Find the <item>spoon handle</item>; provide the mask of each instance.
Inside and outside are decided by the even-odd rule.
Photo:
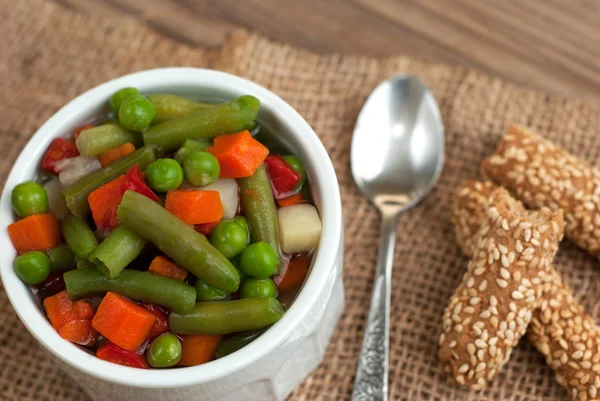
[[[399,214],[393,214],[383,213],[380,231],[380,243],[375,274],[371,303],[367,321],[351,401],[388,401],[389,330],[392,269],[397,226]]]

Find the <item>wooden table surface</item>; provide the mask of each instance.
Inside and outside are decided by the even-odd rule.
[[[158,31],[177,40],[203,46],[218,47],[232,30],[241,27],[259,32],[271,38],[322,53],[335,52],[379,56],[405,54],[427,60],[471,66],[524,85],[591,101],[600,104],[600,0],[53,0],[80,12],[115,18],[132,16]]]

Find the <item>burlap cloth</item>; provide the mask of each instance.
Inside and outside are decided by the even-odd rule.
[[[378,219],[375,210],[361,197],[352,180],[349,165],[349,152],[354,121],[367,95],[381,80],[397,74],[415,74],[431,88],[440,105],[446,130],[446,163],[439,184],[423,203],[402,217],[398,230],[393,287],[391,349],[391,400],[568,400],[566,392],[555,382],[552,372],[532,347],[524,339],[501,374],[481,393],[454,388],[444,375],[436,357],[442,311],[465,269],[467,259],[459,253],[450,219],[450,202],[454,190],[462,179],[475,177],[481,157],[490,153],[509,122],[522,123],[546,135],[592,163],[600,159],[600,108],[527,90],[468,69],[428,64],[402,57],[379,59],[333,55],[321,56],[251,35],[237,34],[219,50],[207,51],[173,42],[129,20],[112,21],[79,15],[61,6],[39,0],[26,1],[0,0],[0,175],[2,184],[20,150],[38,127],[71,98],[104,81],[133,71],[164,66],[197,66],[214,68],[244,76],[276,92],[298,110],[318,133],[333,161],[341,187],[345,224],[345,269],[346,309],[330,344],[323,364],[291,395],[291,400],[349,401],[369,301],[377,247]],[[52,363],[21,324],[0,287],[0,398],[4,401],[72,401],[88,399],[82,390]],[[563,272],[590,314],[600,316],[600,263],[565,242],[557,256],[556,267]]]

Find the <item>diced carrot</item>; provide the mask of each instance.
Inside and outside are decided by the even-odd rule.
[[[304,201],[303,197],[301,193],[297,193],[293,195],[286,198],[281,199],[277,200],[278,203],[280,207],[285,207],[301,203]]]
[[[156,316],[144,308],[133,302],[117,294],[108,291],[101,303],[92,321],[92,327],[105,337],[115,344],[124,349],[129,351],[133,351],[139,348],[146,339],[156,319]]]
[[[164,208],[188,224],[201,224],[214,222],[218,222],[223,216],[223,208],[219,192],[217,191],[191,190],[174,190],[167,193],[165,204]]]
[[[116,227],[118,223],[117,209],[122,199],[122,186],[126,179],[125,175],[124,174],[91,192],[88,197],[88,201],[95,224],[99,230],[108,230]]]
[[[182,356],[178,364],[180,366],[195,366],[209,362],[214,359],[221,337],[222,336],[194,335],[181,335]]]
[[[94,125],[90,124],[86,124],[88,125],[81,126],[76,128],[73,135],[73,139],[77,139],[77,138],[81,133],[84,130],[90,129],[94,127]]]
[[[207,150],[216,157],[220,165],[220,178],[238,178],[251,176],[255,171],[265,160],[269,153],[269,149],[252,137],[249,131],[246,130],[235,134],[218,136],[214,139],[212,147]]]
[[[95,344],[99,336],[97,331],[92,326],[92,321],[89,319],[75,319],[65,324],[59,331],[59,335],[65,339],[74,343],[85,346],[90,346]]]
[[[131,143],[126,143],[116,148],[110,149],[101,154],[99,158],[102,165],[106,166],[115,161],[134,152],[136,147]]]
[[[32,215],[9,225],[8,230],[9,235],[14,246],[18,253],[33,251],[45,251],[55,247],[61,244],[61,238],[59,226],[56,219],[52,213],[38,214]]]
[[[302,253],[293,257],[290,261],[282,276],[282,278],[279,284],[279,288],[280,292],[287,292],[296,288],[301,285],[305,278],[308,272],[308,262],[306,253]]]
[[[43,305],[50,321],[55,330],[60,331],[65,324],[73,320],[79,318],[73,309],[73,304],[68,295],[66,289],[57,294],[47,298],[44,300]]]
[[[87,302],[82,300],[78,300],[73,303],[73,309],[79,320],[80,319],[92,319],[94,315],[94,310],[92,306]]]
[[[168,258],[164,256],[158,256],[153,259],[149,268],[149,271],[165,276],[173,278],[180,281],[185,281],[188,275],[188,271],[180,267]]]
[[[218,224],[218,222],[213,222],[211,223],[199,224],[195,225],[195,230],[200,233],[206,236],[208,238],[214,229]]]

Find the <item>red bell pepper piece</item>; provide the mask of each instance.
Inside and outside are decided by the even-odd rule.
[[[106,340],[96,351],[96,357],[114,363],[135,368],[145,369],[149,368],[144,356],[132,351],[127,351]]]
[[[168,321],[168,314],[167,310],[158,305],[145,302],[141,302],[140,305],[155,315],[157,318],[151,328],[148,336],[148,340],[150,341],[162,334],[169,331],[170,329]]]
[[[219,223],[220,222],[210,222],[212,223],[196,224],[195,226],[195,230],[200,233],[206,236],[207,237],[209,237],[213,230]]]
[[[57,138],[52,141],[50,146],[46,152],[42,160],[42,169],[49,172],[53,174],[57,174],[57,171],[55,169],[55,164],[59,161],[64,159],[71,158],[75,157],[79,155],[77,148],[74,143],[62,138]]]
[[[285,198],[291,195],[302,176],[296,171],[279,155],[274,155],[266,158],[265,163],[272,185],[276,199],[280,199]]]
[[[145,182],[145,178],[143,173],[140,169],[137,163],[126,173],[126,178],[123,184],[122,191],[123,195],[128,189],[141,194],[149,198],[154,201],[158,201],[159,197],[153,192]]]

